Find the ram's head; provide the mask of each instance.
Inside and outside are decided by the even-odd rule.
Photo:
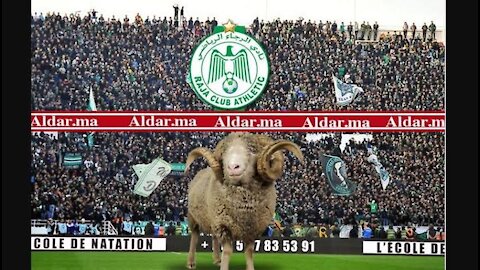
[[[303,155],[300,149],[295,143],[284,140],[273,141],[269,136],[246,133],[232,133],[217,144],[213,152],[204,147],[196,148],[188,154],[185,171],[186,173],[191,163],[197,158],[204,157],[219,181],[228,185],[243,185],[249,183],[255,179],[271,183],[282,176],[284,169],[284,156],[281,150],[287,150],[292,152],[299,160],[303,162]]]

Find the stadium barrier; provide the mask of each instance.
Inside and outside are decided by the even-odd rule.
[[[445,243],[442,241],[385,241],[354,239],[326,238],[261,238],[255,241],[254,248],[255,252],[259,253],[326,254],[348,254],[359,255],[363,254],[396,255],[445,255]],[[145,237],[124,237],[120,236],[112,237],[107,236],[101,237],[89,237],[31,236],[31,251],[39,250],[56,251],[60,250],[69,251],[110,251],[183,252],[188,252],[189,248],[190,236]],[[207,236],[200,236],[197,246],[197,251],[212,252],[212,238]],[[245,247],[242,241],[235,241],[234,248],[234,252],[243,252]]]

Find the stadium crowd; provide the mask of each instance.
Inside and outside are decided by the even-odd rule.
[[[205,110],[210,108],[197,98],[186,82],[191,49],[218,23],[214,20],[202,22],[190,19],[178,24],[170,18],[142,18],[139,14],[133,22],[90,14],[86,16],[50,14],[33,16],[31,25],[32,73],[31,110],[86,110],[90,87],[94,90],[97,108],[101,110]],[[445,47],[433,39],[407,38],[397,35],[378,35],[367,27],[352,27],[329,22],[285,21],[262,22],[255,19],[247,30],[267,48],[271,65],[271,78],[263,96],[248,108],[258,110],[444,110],[444,75]],[[375,133],[372,144],[377,146],[379,159],[391,175],[391,183],[384,192],[372,165],[366,161],[367,153],[364,143],[351,142],[343,153],[339,148],[339,135],[308,143],[303,133],[271,134],[275,137],[293,140],[302,146],[307,161],[303,166],[293,159],[287,159],[287,169],[282,180],[277,182],[278,198],[277,211],[285,224],[356,224],[363,220],[384,224],[407,225],[444,225],[444,134],[424,133],[393,134]],[[194,133],[131,134],[127,133],[94,133],[96,147],[88,148],[86,134],[74,133],[58,133],[58,139],[42,133],[32,135],[31,188],[32,219],[79,220],[83,218],[96,221],[147,220],[182,221],[187,213],[186,191],[193,172],[185,176],[168,176],[149,198],[144,198],[131,193],[136,178],[132,169],[133,164],[146,163],[159,156],[168,162],[185,162],[187,152],[197,146],[214,146],[225,133]],[[321,170],[319,155],[321,150],[328,154],[340,156],[347,164],[349,179],[359,185],[352,196],[334,196]],[[365,92],[356,103],[342,107],[335,104],[331,74],[362,87]],[[83,165],[78,169],[67,169],[61,163],[64,153],[82,153]],[[376,200],[379,209],[372,214],[371,200]],[[192,171],[206,165],[203,161],[198,161]],[[356,43],[365,39],[376,39],[376,42]]]
[[[114,17],[106,19],[96,14],[82,17],[73,14],[63,16],[54,14],[32,16],[31,29],[32,96],[31,101],[32,110],[84,110],[90,87],[94,90],[99,108],[103,110],[184,110],[193,108],[201,110],[211,109],[198,99],[187,83],[188,70],[192,48],[218,24],[216,20],[202,22],[191,19],[180,24],[170,18],[142,18],[139,14],[132,23],[126,17],[123,21]],[[415,38],[394,33],[376,36],[378,30],[371,30],[362,23],[362,27],[338,26],[336,22],[282,21],[263,22],[255,19],[247,31],[262,43],[268,52],[271,65],[271,75],[269,84],[260,100],[247,109],[269,110],[444,110],[444,75],[445,47],[431,38],[424,41],[419,35]],[[365,91],[358,102],[342,107],[336,106],[333,92],[332,73],[346,82],[356,83]],[[378,42],[357,43],[355,39],[363,40],[375,37]]]
[[[278,198],[277,212],[286,224],[356,224],[362,220],[380,223],[384,225],[426,225],[430,224],[443,225],[444,221],[444,139],[443,134],[428,134],[416,133],[394,134],[383,133],[375,134],[371,144],[377,148],[379,159],[390,174],[391,182],[384,192],[378,175],[367,159],[368,155],[364,142],[350,142],[342,153],[339,147],[339,134],[316,141],[306,142],[305,133],[270,133],[275,138],[289,139],[301,145],[306,161],[303,166],[292,158],[287,158],[286,170],[283,179],[277,182]],[[187,152],[198,146],[212,147],[223,137],[224,133],[156,133],[152,134],[102,133],[95,134],[95,147],[89,148],[83,133],[59,133],[57,139],[42,133],[32,135],[32,191],[31,195],[32,219],[84,219],[97,221],[130,218],[134,221],[143,220],[183,221],[187,211],[187,188],[193,174],[206,164],[199,160],[188,175],[168,176],[148,199],[131,193],[136,179],[132,165],[150,162],[158,156],[171,163],[185,162]],[[348,178],[359,185],[351,196],[335,196],[322,171],[319,157],[321,152],[341,157],[346,162]],[[78,169],[67,169],[61,163],[61,155],[67,152],[83,153],[83,165]],[[371,201],[376,200],[377,207],[372,212]]]

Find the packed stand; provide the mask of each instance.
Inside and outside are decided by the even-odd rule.
[[[219,24],[215,19],[203,21],[184,18],[182,9],[180,18],[143,18],[138,14],[132,22],[127,18],[107,18],[92,12],[88,16],[51,14],[32,15],[31,28],[32,97],[31,110],[85,110],[90,87],[94,90],[98,108],[102,110],[202,110],[211,109],[198,99],[187,83],[188,70],[192,49]],[[403,38],[401,34],[379,34],[379,24],[359,23],[314,22],[304,20],[263,22],[256,19],[248,27],[248,32],[262,43],[268,52],[271,65],[271,75],[268,87],[262,97],[247,109],[260,110],[444,110],[445,71],[445,47],[433,38],[423,39],[419,36]],[[336,105],[333,92],[332,73],[347,82],[361,86],[365,91],[355,103],[341,107]],[[371,40],[376,42],[355,42]]]
[[[444,221],[444,134],[405,133],[401,134],[375,133],[370,143],[377,148],[378,158],[390,174],[391,184],[383,191],[378,175],[371,164],[367,162],[367,152],[365,143],[351,141],[342,152],[338,146],[340,142],[340,134],[314,142],[306,142],[305,133],[293,133],[289,134],[271,133],[272,137],[291,140],[300,145],[305,156],[305,162],[302,166],[293,156],[286,159],[286,170],[281,180],[277,181],[278,203],[276,210],[285,224],[355,224],[362,220],[376,222],[385,225],[427,225],[431,223],[442,226]],[[136,178],[131,166],[142,163],[149,163],[158,156],[171,163],[185,161],[187,152],[198,146],[211,147],[224,137],[224,133],[157,133],[151,134],[95,133],[95,147],[89,149],[84,133],[58,133],[58,140],[43,133],[32,135],[31,219],[78,220],[82,218],[97,221],[130,218],[134,221],[144,220],[183,221],[187,211],[187,186],[196,172],[207,164],[199,159],[186,176],[167,176],[147,199],[132,193]],[[319,158],[321,152],[341,157],[346,162],[348,179],[358,184],[357,190],[351,196],[335,196],[325,177],[322,173]],[[62,157],[67,152],[82,153],[83,163],[79,169],[66,169],[61,162]],[[377,200],[376,212],[371,211],[371,200]]]

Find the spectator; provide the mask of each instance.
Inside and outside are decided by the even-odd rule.
[[[414,240],[415,238],[415,233],[414,228],[413,228],[409,226],[408,228],[407,226],[406,235],[406,239],[409,240]]]
[[[376,20],[373,26],[373,40],[375,40],[376,42],[378,33],[379,26],[377,22]]]
[[[390,224],[386,233],[387,235],[386,239],[390,240],[394,240],[397,239],[395,238],[400,239],[396,237],[396,235],[395,231],[393,227],[394,226]],[[397,232],[399,232],[398,230],[397,228]]]
[[[267,226],[263,234],[264,237],[268,237],[271,238],[273,234],[274,230],[270,225],[268,226]]]
[[[160,222],[158,229],[158,235],[161,237],[165,236],[166,230],[164,225],[163,222]]]
[[[355,223],[349,233],[349,238],[358,238],[358,227]]]
[[[178,4],[177,4],[173,6],[174,10],[174,26],[175,28],[178,27],[179,15],[179,8]]]
[[[403,38],[406,39],[407,39],[407,35],[409,27],[408,26],[407,22],[404,22],[403,29]]]
[[[341,22],[340,28],[340,32],[342,37],[345,38],[345,27],[344,22]]]
[[[362,238],[367,239],[373,238],[372,237],[372,229],[370,228],[370,224],[366,223],[365,222],[362,234]]]
[[[403,227],[402,225],[401,234],[401,238],[402,240],[406,240],[407,238],[407,230],[404,225]]]
[[[213,19],[211,22],[211,32],[213,32],[215,28],[218,24],[217,20],[216,20],[214,16]]]
[[[89,235],[98,235],[102,234],[100,232],[101,224],[99,223],[91,223],[89,227]]]
[[[368,21],[366,25],[366,27],[365,25],[367,36],[366,40],[367,38],[367,40],[371,40],[372,28],[372,27],[369,23]]]
[[[445,240],[445,233],[443,228],[438,227],[437,229],[436,240],[438,241]]]
[[[182,235],[182,229],[183,229],[180,222],[178,221],[176,222],[175,231],[175,235]]]
[[[436,238],[437,232],[434,227],[433,224],[429,224],[429,227],[427,233],[427,239],[430,240],[435,240]]]
[[[428,28],[426,23],[424,23],[423,27],[422,25],[422,30],[423,42],[426,42],[427,32]]]
[[[348,38],[352,40],[353,39],[355,38],[352,36],[353,32],[353,26],[351,21],[347,27],[348,34]]]
[[[143,26],[144,21],[143,20],[139,13],[137,13],[135,17],[135,24],[138,28],[139,27]]]
[[[293,234],[294,233],[289,224],[286,224],[286,225],[283,230],[282,234],[286,237],[291,237]]]
[[[54,223],[52,218],[49,218],[47,222],[47,234],[51,236],[54,234],[55,228],[55,226],[56,228],[55,223]]]
[[[146,235],[144,236],[154,236],[154,227],[153,222],[151,219],[146,225],[144,230],[145,230],[144,234]]]
[[[358,39],[363,40],[364,40],[367,30],[367,26],[365,22],[364,20],[360,27],[360,38]]]
[[[132,235],[133,233],[133,222],[131,220],[130,216],[128,216],[127,215],[126,220],[123,221],[121,231],[122,231],[122,235]]]
[[[174,224],[172,223],[174,222],[170,222],[166,232],[167,232],[167,235],[170,236],[175,235],[176,230],[174,229],[176,228]]]
[[[123,219],[121,216],[122,215],[119,215],[115,216],[112,220],[112,224],[117,231],[120,232],[122,231],[122,227]]]
[[[436,26],[433,22],[432,20],[431,23],[429,27],[430,35],[430,36],[432,40],[432,41],[436,39]]]
[[[336,21],[334,21],[331,26],[331,29],[332,35],[336,35],[337,33],[337,26],[338,28]]]
[[[382,239],[387,239],[387,233],[382,225],[381,227],[380,225],[379,234],[379,238]],[[393,232],[393,227],[392,230]],[[393,237],[393,234],[392,235]]]
[[[370,206],[370,212],[372,215],[376,215],[378,211],[378,205],[376,201],[374,200],[372,200],[369,206]]]
[[[417,30],[415,23],[412,23],[411,27],[410,28],[411,32],[412,30],[412,39],[415,39],[416,28]]]
[[[399,226],[398,228],[397,226],[397,229],[395,233],[395,239],[400,240],[402,239],[402,231]]]
[[[340,233],[340,229],[337,222],[333,223],[335,224],[330,225],[330,229],[329,227],[331,233],[330,237],[333,238],[338,238]]]
[[[75,234],[75,226],[76,228],[74,221],[72,220],[67,220],[67,225],[66,223],[67,231],[67,236],[74,236]]]
[[[357,21],[355,21],[354,26],[355,35],[354,38],[356,40],[360,38],[360,30],[359,25]]]
[[[381,222],[382,226],[386,226],[390,223],[388,219],[388,213],[387,208],[386,210],[383,206],[381,210],[379,216],[380,214]]]
[[[278,238],[283,237],[281,230],[276,226],[274,226],[273,229],[272,237],[274,238]]]
[[[87,224],[85,224],[85,220],[86,219],[82,218],[80,223],[78,225],[78,235],[85,235],[87,230]]]
[[[58,234],[61,236],[66,236],[67,234],[67,225],[63,219],[63,217],[57,224],[58,230]]]

